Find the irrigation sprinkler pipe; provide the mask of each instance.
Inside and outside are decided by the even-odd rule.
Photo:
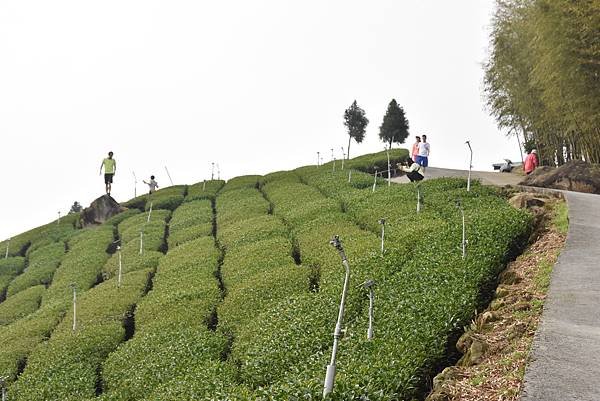
[[[173,181],[172,181],[171,177],[167,168],[167,166],[164,167],[166,172],[171,184],[171,186],[173,185]]]
[[[203,189],[201,190],[205,191],[206,187],[206,180],[204,180],[203,183]]]
[[[317,167],[320,167],[320,153],[321,152],[317,151]]]
[[[149,212],[147,218],[147,223],[149,223],[151,218],[151,215],[153,206],[153,202],[151,202],[150,205]]]
[[[351,176],[352,170],[349,170],[348,179],[348,183],[351,183]]]
[[[2,376],[1,378],[0,376],[0,383],[1,391],[2,401],[7,401],[6,384],[6,379],[8,379],[8,377],[6,377]]]
[[[136,175],[134,171],[132,171],[134,178],[134,197],[137,197],[137,179]]]
[[[381,252],[383,256],[384,250],[384,246],[385,228],[385,219],[383,218],[378,221],[378,222],[381,226]]]
[[[9,253],[9,249],[11,238],[10,236],[7,241],[6,248],[5,259],[8,259]]]
[[[342,161],[341,170],[344,170],[344,161],[346,157],[345,151],[343,146],[341,147],[342,153]]]
[[[143,253],[143,230],[140,230],[140,243],[139,254],[142,255]]]
[[[336,159],[334,156],[333,161],[332,168],[332,172],[335,172],[335,167]]]
[[[377,182],[377,178],[378,172],[376,168],[374,176],[374,181],[372,191],[374,194],[376,186]]]
[[[118,261],[119,265],[118,274],[118,280],[117,284],[118,288],[120,288],[122,280],[122,260],[121,247],[119,246],[117,247],[118,255]]]
[[[421,198],[420,185],[418,184],[416,185],[417,191],[417,204],[416,209],[417,213],[420,213],[421,207]]]
[[[466,234],[466,227],[464,210],[462,206],[461,200],[457,200],[456,204],[461,213],[462,223],[462,239],[461,243],[462,253],[462,259],[465,259],[466,255],[466,247],[467,243]]]
[[[60,225],[60,211],[58,211],[58,213],[57,226]]]
[[[337,249],[342,260],[342,263],[345,269],[345,276],[343,288],[337,320],[333,337],[334,337],[333,346],[330,364],[327,366],[323,394],[323,399],[332,392],[335,380],[336,366],[336,357],[343,319],[345,301],[349,283],[350,273],[350,267],[348,262],[341,242],[337,234],[329,243]]]
[[[210,164],[212,165],[211,168],[211,180],[214,180],[214,171],[215,163],[213,162]]]
[[[71,282],[70,287],[72,288],[73,292],[73,320],[72,331],[76,331],[77,323],[77,297],[76,284]]]
[[[218,162],[217,165],[217,179],[220,180],[220,168]]]
[[[464,142],[468,145],[470,152],[469,170],[468,174],[467,187],[467,192],[471,191],[470,190],[471,177],[472,165],[472,161],[473,153],[472,148],[469,141]]]

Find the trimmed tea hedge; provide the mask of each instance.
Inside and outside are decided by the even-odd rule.
[[[213,209],[210,200],[196,200],[185,204],[176,209],[170,222],[169,227],[169,239],[168,237],[169,248],[172,248],[185,242],[191,240],[201,237],[211,235],[213,228]]]
[[[93,396],[97,393],[99,380],[98,372],[101,364],[108,354],[118,346],[126,337],[127,329],[127,318],[147,287],[149,278],[149,271],[139,271],[125,275],[121,288],[117,288],[115,280],[106,281],[93,289],[82,294],[78,300],[77,309],[77,329],[73,332],[72,312],[68,313],[53,333],[49,341],[40,344],[29,356],[26,369],[11,389],[11,398],[17,400],[79,399]]]
[[[6,296],[7,289],[12,280],[24,270],[25,266],[25,257],[10,257],[6,259],[0,259],[0,301],[4,300]]]
[[[88,289],[101,280],[101,274],[102,268],[109,256],[106,251],[113,241],[113,226],[100,226],[100,227],[84,230],[69,241],[69,252],[64,256],[61,264],[55,272],[52,283],[44,295],[42,301],[43,305],[48,303],[68,301],[72,295],[70,285],[74,282],[80,292]]]
[[[31,287],[8,299],[0,304],[0,326],[9,324],[36,311],[40,304],[42,295],[45,290],[45,286],[40,285]]]
[[[57,242],[40,248],[28,254],[28,266],[26,271],[15,278],[8,287],[7,296],[10,297],[27,288],[41,284],[47,286],[51,283],[54,273],[60,264],[65,252],[65,244],[61,242]]]
[[[256,216],[264,215],[268,213],[270,209],[269,203],[255,187],[248,187],[240,189],[230,189],[226,191],[227,184],[219,196],[217,204],[217,230],[229,223],[246,219]]]
[[[190,202],[196,200],[207,199],[211,200],[215,198],[217,193],[224,185],[226,181],[220,180],[208,180],[206,181],[199,182],[188,187],[188,191],[185,198],[185,202]]]
[[[51,304],[43,307],[24,318],[16,321],[0,330],[0,343],[3,345],[0,348],[0,376],[7,377],[9,382],[14,381],[19,373],[25,365],[28,356],[32,349],[41,342],[49,337],[51,332],[61,320],[65,312],[65,307],[61,304]]]

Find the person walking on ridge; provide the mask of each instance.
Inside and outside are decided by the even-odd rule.
[[[419,145],[421,142],[421,137],[419,136],[415,136],[416,141],[412,146],[411,155],[410,155],[413,161],[417,159],[418,154],[419,150]]]
[[[102,163],[100,167],[100,176],[102,173],[102,169],[104,166],[104,170],[105,186],[106,194],[111,195],[111,189],[113,181],[113,177],[116,172],[116,161],[113,157],[113,153],[111,150],[108,154],[108,158],[103,159]]]
[[[418,164],[422,167],[423,167],[423,172],[425,172],[425,168],[428,167],[428,158],[430,151],[430,145],[427,141],[427,137],[426,135],[422,135],[421,139],[422,139],[418,146],[418,154],[415,161]]]
[[[159,188],[158,184],[155,180],[155,176],[153,175],[151,175],[149,183],[144,180],[143,181],[145,184],[149,186],[149,194],[151,194],[155,192],[157,188]]]
[[[539,164],[537,156],[537,150],[533,149],[527,156],[524,163],[524,171],[526,175],[530,174],[536,169]]]

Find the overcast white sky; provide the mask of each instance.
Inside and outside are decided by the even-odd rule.
[[[53,220],[59,210],[66,212],[75,199],[86,205],[104,192],[103,180],[99,175],[100,160],[112,149],[118,164],[113,193],[119,202],[133,196],[133,170],[139,179],[155,174],[160,185],[169,184],[163,166],[167,166],[175,183],[193,183],[209,177],[211,162],[219,162],[222,178],[287,169],[316,162],[317,150],[329,158],[333,147],[338,158],[347,139],[342,121],[343,111],[356,99],[370,120],[365,143],[351,145],[351,156],[384,149],[376,135],[388,102],[394,97],[405,109],[412,135],[427,133],[432,145],[431,166],[466,168],[466,138],[471,140],[475,151],[474,166],[482,170],[505,157],[520,159],[515,139],[507,140],[484,110],[481,91],[482,75],[481,64],[485,58],[493,0],[264,1],[48,1],[6,0],[0,1],[0,112],[1,156],[0,239]],[[140,182],[137,193],[146,190]]]

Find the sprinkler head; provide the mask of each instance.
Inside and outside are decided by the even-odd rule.
[[[369,288],[374,286],[377,283],[374,280],[370,279],[361,284],[364,288]]]
[[[334,237],[330,240],[330,244],[336,248],[336,249],[341,250],[342,248],[341,242],[339,237],[338,235],[334,235]]]
[[[456,199],[455,204],[456,202],[456,208],[460,208],[458,209],[462,208],[462,204],[461,199]]]
[[[382,225],[385,225],[386,220],[383,218],[379,220],[378,219],[378,223]]]

